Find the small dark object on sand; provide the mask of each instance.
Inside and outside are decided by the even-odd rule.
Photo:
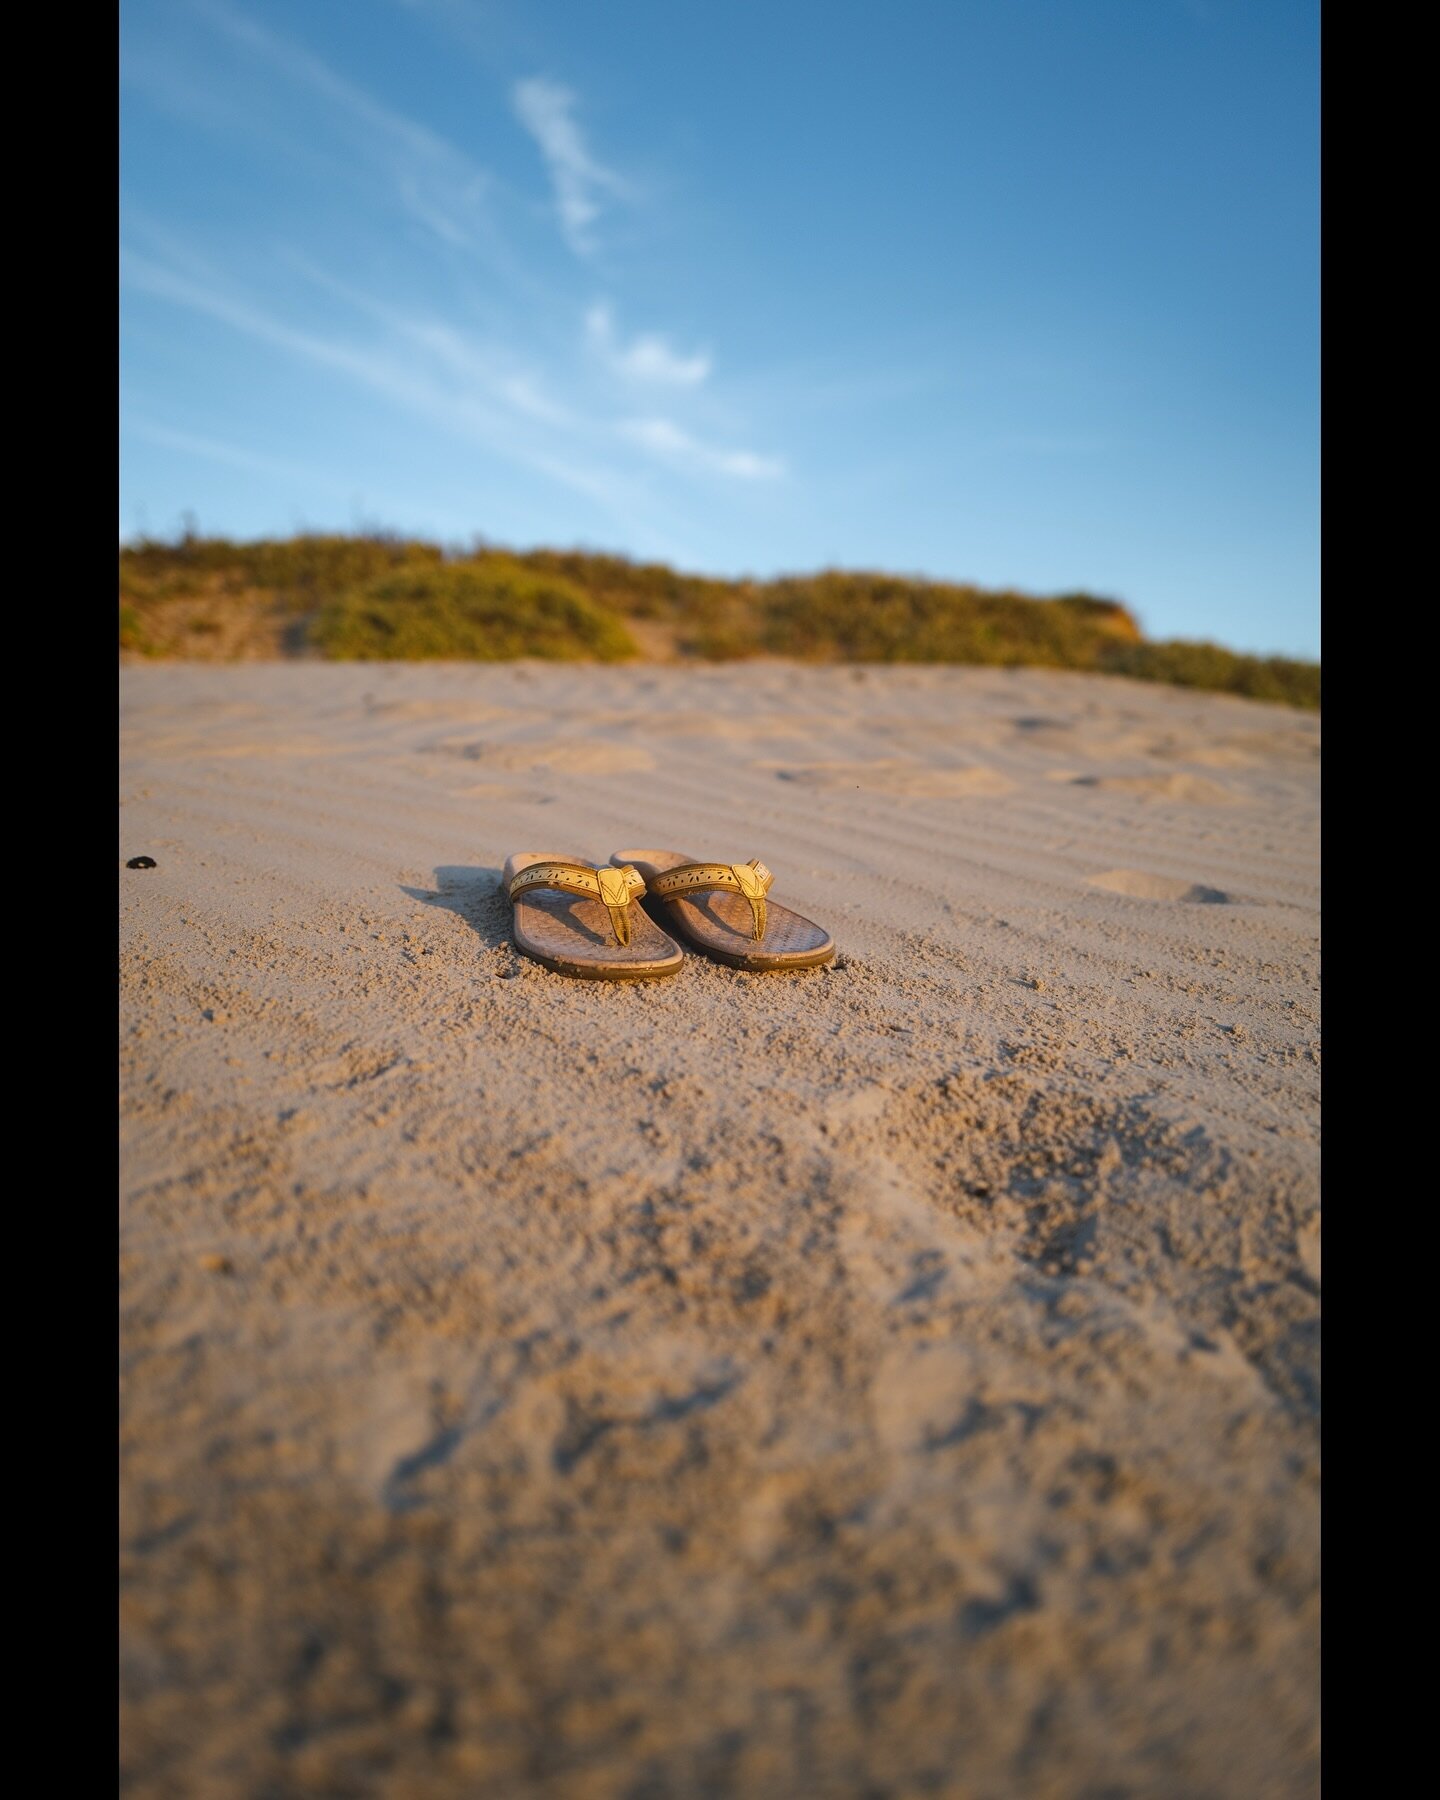
[[[157,866],[155,860],[147,856],[141,855],[128,860],[126,867],[130,869],[151,869]]]

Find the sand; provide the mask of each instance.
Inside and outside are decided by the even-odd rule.
[[[140,1797],[662,1800],[678,1797],[1264,1800],[1316,1792],[1318,1488],[1318,718],[1234,699],[1062,673],[935,669],[287,666],[127,668],[121,859],[148,853],[157,868],[122,871],[123,1791]],[[771,867],[776,898],[826,924],[841,949],[833,970],[757,977],[692,959],[674,981],[623,987],[563,980],[515,954],[496,872],[512,849],[604,856],[636,841]]]

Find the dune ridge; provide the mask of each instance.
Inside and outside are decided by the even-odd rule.
[[[1209,642],[1147,640],[1134,613],[1120,601],[1081,592],[1043,596],[909,575],[831,569],[769,580],[716,578],[590,551],[506,550],[477,541],[469,551],[382,533],[241,542],[189,535],[174,543],[146,539],[121,547],[119,640],[122,660],[180,658],[211,661],[262,660],[285,656],[353,661],[473,660],[722,661],[777,655],[803,661],[1053,667],[1101,672],[1318,708],[1321,689],[1318,663],[1240,653]]]

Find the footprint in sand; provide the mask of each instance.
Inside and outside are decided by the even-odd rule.
[[[808,715],[800,714],[758,713],[750,717],[730,718],[700,713],[671,714],[635,713],[632,722],[651,733],[674,737],[707,738],[725,742],[754,743],[759,740],[810,738],[833,722],[832,716],[822,714]]]
[[[470,798],[501,799],[513,804],[532,805],[554,804],[556,796],[539,790],[509,786],[498,782],[478,782],[448,789],[451,794]]]
[[[1074,778],[1070,784],[1112,792],[1130,794],[1143,798],[1207,805],[1234,804],[1240,797],[1231,790],[1204,777],[1181,773],[1161,775],[1131,776],[1103,776],[1087,775]]]
[[[591,742],[561,743],[497,744],[476,743],[437,745],[446,752],[497,770],[520,773],[543,770],[569,775],[603,775],[654,770],[654,757],[644,748]]]
[[[478,703],[458,698],[451,700],[380,700],[371,694],[363,697],[363,714],[372,718],[382,717],[400,719],[448,721],[458,725],[482,725],[525,717],[524,713],[517,709]]]
[[[1015,783],[999,772],[982,766],[939,769],[918,764],[882,763],[819,763],[776,768],[776,778],[806,786],[867,791],[893,796],[923,798],[999,796],[1011,792]]]
[[[1187,762],[1198,766],[1215,769],[1244,770],[1255,766],[1256,757],[1244,750],[1227,744],[1197,745],[1164,740],[1151,746],[1148,754],[1164,760]]]
[[[336,757],[346,753],[344,746],[319,737],[281,738],[253,741],[247,740],[228,743],[177,735],[153,741],[146,748],[151,753],[160,752],[182,758],[240,759],[247,758],[263,758],[267,759]]]
[[[1087,878],[1088,885],[1133,898],[1156,901],[1177,901],[1200,904],[1232,904],[1234,897],[1222,890],[1202,884],[1188,882],[1140,871],[1120,869],[1106,872]]]

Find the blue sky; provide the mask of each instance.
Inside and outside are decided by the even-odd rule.
[[[245,536],[381,525],[440,538],[612,549],[724,574],[873,567],[1048,592],[1082,588],[1127,600],[1155,636],[1208,637],[1258,651],[1318,654],[1318,4],[1308,0],[740,0],[709,6],[631,0],[126,0],[122,7],[122,536],[171,533],[189,512],[203,530]]]

